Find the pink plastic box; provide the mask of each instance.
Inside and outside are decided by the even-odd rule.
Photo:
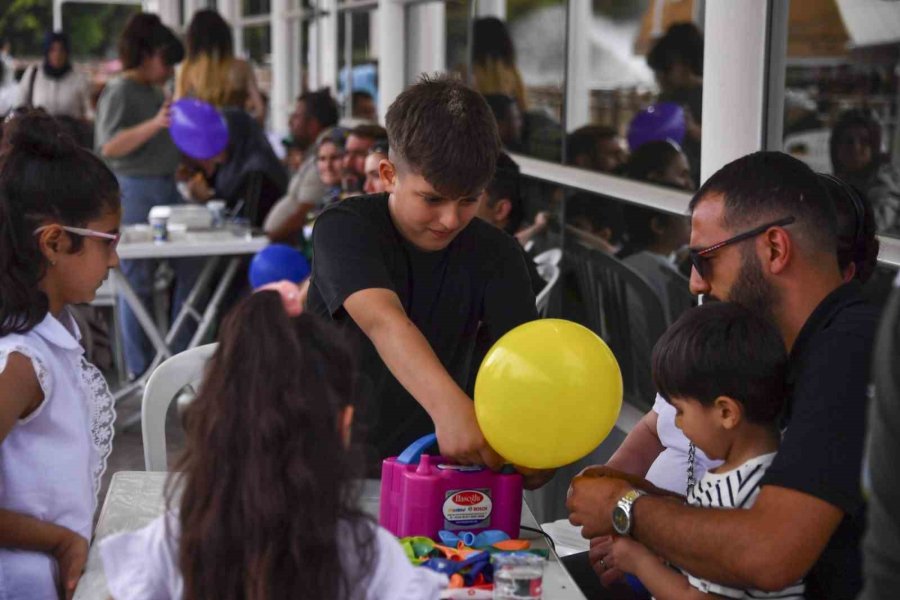
[[[438,539],[439,530],[480,532],[489,529],[502,530],[514,539],[519,538],[522,503],[522,477],[517,473],[496,473],[487,468],[449,464],[443,457],[426,455],[421,453],[436,443],[436,436],[432,434],[415,441],[398,457],[383,460],[380,505],[380,524],[398,537],[423,536]]]

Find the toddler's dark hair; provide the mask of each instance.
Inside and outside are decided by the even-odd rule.
[[[742,403],[747,421],[764,425],[773,424],[781,412],[786,395],[787,356],[783,340],[772,324],[742,306],[732,303],[713,302],[688,310],[664,333],[655,346],[652,361],[654,382],[660,394],[669,402],[674,398],[694,399],[707,406],[712,405],[717,397],[726,396]]]

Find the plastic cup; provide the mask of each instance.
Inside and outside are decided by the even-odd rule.
[[[252,238],[252,233],[249,219],[243,218],[233,218],[228,223],[228,229],[234,236],[248,240]]]
[[[539,555],[521,552],[495,554],[492,558],[494,569],[494,587],[493,596],[494,600],[538,600],[542,598],[542,582],[545,559]]]

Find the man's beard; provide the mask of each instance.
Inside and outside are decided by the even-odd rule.
[[[761,316],[774,325],[776,324],[774,316],[774,307],[778,299],[778,293],[774,286],[765,278],[758,258],[752,246],[742,250],[742,259],[739,273],[730,291],[728,301],[736,303]]]

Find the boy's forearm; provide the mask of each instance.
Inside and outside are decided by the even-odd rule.
[[[430,415],[435,420],[442,410],[450,409],[446,403],[438,400],[456,396],[465,401],[467,396],[451,377],[441,363],[424,336],[414,324],[404,315],[395,315],[393,319],[388,319],[369,336],[386,366],[402,385]]]
[[[0,547],[51,553],[59,545],[65,530],[57,525],[43,521],[33,517],[16,512],[0,509]]]

